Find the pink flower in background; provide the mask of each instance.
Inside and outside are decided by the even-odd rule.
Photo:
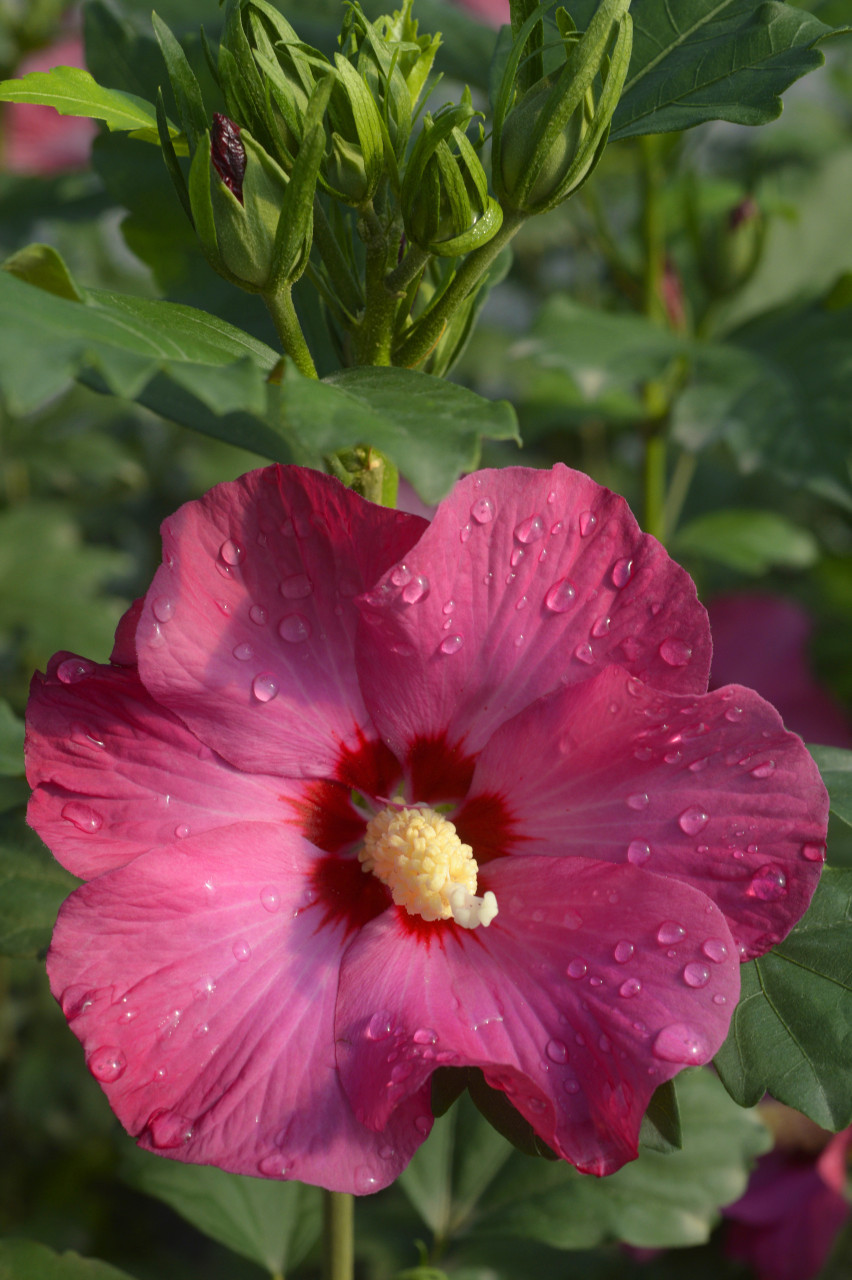
[[[391,1183],[431,1129],[430,1075],[438,1065],[478,1066],[558,1154],[588,1173],[608,1174],[636,1155],[639,1126],[653,1090],[687,1065],[708,1062],[724,1039],[739,990],[738,958],[759,954],[785,935],[806,909],[821,871],[828,801],[812,759],[755,692],[734,686],[707,695],[710,631],[690,579],[636,523],[622,499],[565,467],[479,472],[460,481],[431,520],[371,506],[329,478],[303,469],[272,467],[220,486],[164,523],[164,565],[121,625],[111,666],[60,653],[34,682],[28,716],[29,819],[66,867],[87,881],[63,906],[48,959],[52,988],[122,1124],[147,1148],[181,1159],[365,1193]]]
[[[510,22],[510,11],[509,0],[456,0],[457,7],[461,8],[490,26],[499,27]]]
[[[806,1119],[774,1102],[763,1109],[769,1120],[777,1125],[787,1114],[792,1122],[783,1126],[774,1150],[760,1158],[745,1195],[724,1211],[729,1223],[725,1236],[726,1253],[749,1264],[758,1280],[809,1280],[820,1273],[832,1250],[836,1237],[850,1215],[850,1205],[846,1195],[847,1155],[852,1147],[852,1128],[831,1136]]]
[[[718,597],[709,604],[709,613],[714,646],[711,685],[718,686],[730,683],[740,683],[756,689],[778,709],[786,726],[809,742],[852,748],[852,731],[847,717],[840,706],[814,679],[809,662],[807,648],[814,624],[804,609],[793,601],[770,593],[750,591]]]
[[[85,167],[89,163],[91,144],[97,130],[94,120],[59,115],[52,107],[11,102],[3,108],[3,167],[9,171],[27,174],[46,174]],[[82,39],[72,35],[25,59],[17,70],[18,77],[36,71],[43,72],[57,66],[85,66]]]

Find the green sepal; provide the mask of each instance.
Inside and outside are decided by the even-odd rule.
[[[395,507],[398,493],[399,475],[397,467],[387,455],[366,444],[339,449],[336,453],[323,457],[327,471],[356,493],[375,504],[390,508]]]
[[[312,242],[314,201],[319,171],[325,152],[325,137],[323,119],[333,88],[332,77],[327,77],[317,82],[306,111],[304,135],[281,204],[276,231],[271,271],[265,288],[273,292],[285,285],[292,285],[301,275],[307,266]]]
[[[194,151],[199,139],[209,126],[200,87],[182,47],[168,26],[153,12],[152,24],[168,73],[181,126],[188,139],[190,149]]]
[[[195,222],[185,176],[179,164],[168,124],[162,90],[158,88],[156,107],[157,128],[164,162],[177,194],[190,222],[194,226]]]
[[[371,200],[384,173],[384,144],[381,119],[377,105],[359,73],[343,55],[336,53],[334,61],[337,74],[337,91],[333,94],[330,105],[330,116],[334,132],[340,135],[341,143],[360,152],[360,181],[347,182],[348,189],[336,187],[333,172],[325,171],[328,190],[344,202],[357,206]],[[354,158],[355,150],[348,152]]]
[[[199,140],[190,165],[188,188],[193,224],[203,252],[210,265],[221,272],[211,191],[210,171],[211,167],[210,150],[210,133],[206,131],[204,137]],[[233,283],[239,282],[226,273]]]

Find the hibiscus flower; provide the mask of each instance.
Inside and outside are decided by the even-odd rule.
[[[122,620],[110,666],[59,653],[34,681],[28,716],[29,819],[65,866],[86,881],[63,905],[47,961],[52,987],[119,1119],[144,1147],[178,1159],[364,1193],[390,1184],[431,1129],[430,1077],[438,1066],[478,1067],[556,1153],[585,1172],[607,1174],[636,1156],[639,1127],[653,1090],[688,1065],[707,1063],[724,1039],[739,992],[738,961],[763,952],[785,935],[806,909],[822,867],[828,798],[809,754],[759,695],[736,685],[706,694],[711,647],[707,618],[689,578],[637,524],[623,500],[576,471],[486,470],[461,480],[431,520],[370,505],[334,480],[301,468],[271,467],[217,487],[163,524],[164,559],[147,594]]]

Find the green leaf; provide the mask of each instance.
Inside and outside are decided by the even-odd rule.
[[[23,757],[24,733],[24,722],[15,715],[7,701],[0,699],[0,775],[15,776],[22,774],[24,770]]]
[[[782,108],[780,95],[797,79],[823,64],[823,53],[814,46],[835,30],[809,14],[786,4],[753,0],[645,0],[633,11],[634,31],[633,50],[627,80],[613,120],[611,140],[653,133],[687,129],[710,120],[723,120],[744,125],[760,125],[776,119]],[[596,0],[584,0],[578,5],[571,4],[571,13],[581,28],[588,24]]]
[[[22,280],[46,291],[75,302],[84,302],[84,296],[74,281],[60,254],[50,245],[37,243],[28,245],[14,254],[2,264],[4,270]]]
[[[88,71],[73,67],[58,67],[46,72],[32,72],[18,80],[13,79],[0,82],[0,101],[40,104],[54,107],[59,114],[103,120],[111,131],[144,130],[153,142],[157,140],[155,108],[152,104],[133,94],[100,86]],[[172,132],[176,137],[179,131],[170,125]]]
[[[852,827],[852,751],[830,746],[809,745],[808,749],[816,761],[829,794],[831,812],[848,825]]]
[[[675,1082],[671,1080],[662,1084],[655,1090],[641,1125],[639,1141],[641,1147],[664,1153],[670,1153],[683,1148],[683,1135]]]
[[[0,816],[0,954],[8,956],[36,956],[46,951],[60,905],[79,882],[56,862],[42,843],[18,815]]]
[[[535,1239],[563,1249],[587,1249],[613,1239],[639,1247],[679,1247],[705,1242],[719,1215],[718,1209],[744,1192],[752,1160],[771,1145],[771,1138],[755,1114],[743,1111],[732,1103],[710,1071],[695,1068],[678,1076],[678,1094],[683,1124],[683,1149],[670,1154],[642,1150],[637,1160],[605,1179],[583,1176],[564,1162],[554,1164],[513,1155],[487,1189],[477,1207],[472,1236],[484,1239],[509,1235]]]
[[[813,565],[819,557],[819,545],[812,534],[776,512],[757,510],[727,508],[698,517],[679,529],[671,551],[679,559],[690,556],[711,560],[743,573],[762,575],[774,568],[803,569]]]
[[[274,1275],[282,1276],[302,1260],[319,1237],[322,1217],[321,1191],[297,1182],[282,1182],[227,1173],[212,1167],[169,1162],[133,1148],[128,1152],[122,1171],[125,1180],[136,1189],[163,1201],[200,1231],[239,1254],[252,1260]]]
[[[727,1089],[740,1105],[754,1105],[765,1092],[800,1111],[826,1129],[839,1130],[852,1123],[852,870],[825,868],[809,911],[787,938],[766,955],[742,967],[742,995],[733,1016],[729,1035],[714,1062]]]
[[[0,1280],[134,1280],[127,1273],[97,1259],[85,1258],[71,1251],[60,1254],[37,1242],[20,1239],[0,1239]]]

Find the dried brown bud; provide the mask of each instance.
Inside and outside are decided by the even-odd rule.
[[[211,135],[211,160],[216,171],[223,182],[239,201],[243,203],[243,183],[246,167],[246,151],[240,139],[240,127],[221,113],[214,113]]]

